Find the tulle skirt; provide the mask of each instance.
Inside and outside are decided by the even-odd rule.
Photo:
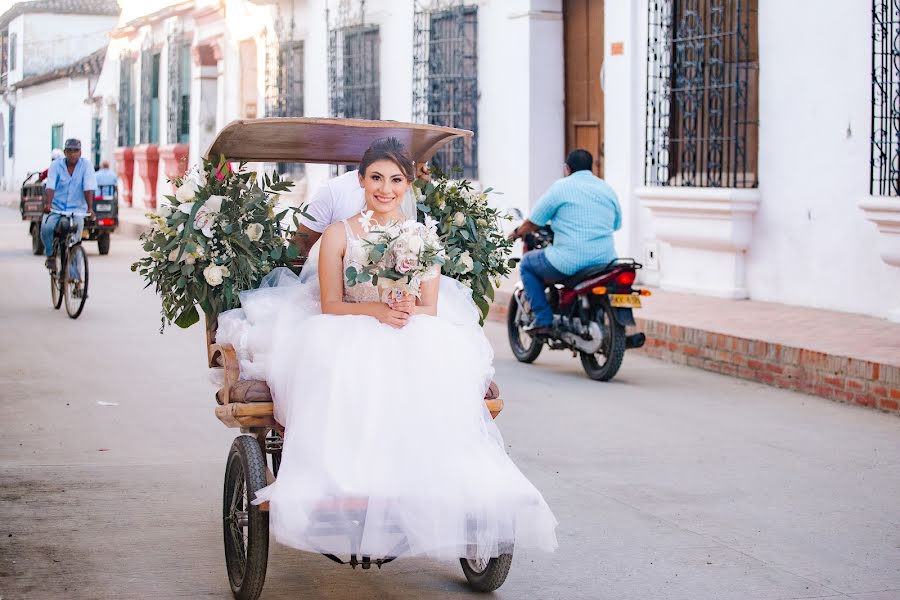
[[[268,380],[275,404],[275,418],[286,428],[281,463],[276,482],[257,493],[257,501],[270,501],[270,525],[277,541],[299,549],[343,556],[354,554],[375,557],[422,555],[438,558],[486,558],[506,552],[515,545],[554,550],[556,520],[542,496],[507,456],[501,436],[482,400],[492,374],[492,349],[477,322],[477,310],[466,287],[442,277],[438,317],[415,315],[403,329],[393,329],[371,317],[322,315],[318,303],[318,282],[313,279],[304,284],[287,270],[275,270],[259,289],[241,296],[243,308],[220,315],[217,341],[234,344],[241,362],[242,377]]]

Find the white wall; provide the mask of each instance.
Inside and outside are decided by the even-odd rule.
[[[28,87],[17,91],[16,129],[14,168],[12,174],[14,186],[20,185],[29,171],[43,171],[50,165],[51,140],[51,125],[63,123],[63,139],[75,137],[82,141],[82,156],[91,160],[91,124],[92,108],[83,102],[87,95],[87,78],[73,79],[58,79],[45,84]]]
[[[24,77],[44,73],[70,64],[107,45],[109,41],[108,33],[116,24],[119,17],[90,15],[29,13],[20,17],[24,22],[24,46],[20,55],[24,60]]]
[[[762,0],[760,4],[760,182],[761,204],[754,223],[753,242],[747,256],[747,281],[751,298],[878,315],[886,314],[900,295],[900,273],[882,262],[877,249],[875,227],[866,220],[856,201],[868,193],[871,122],[871,7],[855,3],[824,3],[812,12],[802,4]],[[797,44],[796,26],[804,22],[803,44]],[[835,43],[835,31],[840,31],[841,43]]]

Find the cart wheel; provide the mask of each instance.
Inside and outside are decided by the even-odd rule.
[[[110,233],[101,233],[98,237],[98,250],[100,255],[108,255],[110,248]]]
[[[268,513],[260,511],[259,507],[251,504],[257,490],[266,486],[266,461],[256,437],[243,435],[235,439],[228,456],[225,476],[223,502],[223,522],[225,554],[228,577],[234,597],[240,600],[257,600],[264,585],[267,565],[269,528]]]
[[[506,581],[512,560],[512,547],[508,552],[487,560],[479,559],[480,560],[460,558],[462,569],[471,588],[481,592],[491,592],[499,588]]]
[[[41,255],[44,251],[44,247],[40,235],[40,226],[33,226],[31,231],[32,243],[32,251],[34,255]]]

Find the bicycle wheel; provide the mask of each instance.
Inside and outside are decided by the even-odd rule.
[[[63,287],[66,310],[70,318],[78,318],[82,311],[88,294],[88,265],[87,256],[80,243],[70,248],[65,270],[63,271],[64,283]]]
[[[55,247],[51,258],[55,265],[55,269],[50,272],[51,294],[52,303],[54,309],[59,309],[63,301],[63,292],[62,294],[63,280],[62,275],[63,271],[62,256],[59,247]]]

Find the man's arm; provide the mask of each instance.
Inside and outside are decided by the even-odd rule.
[[[322,233],[313,230],[301,223],[292,240],[293,244],[298,248],[302,256],[308,256],[311,248],[319,239],[322,235]]]
[[[558,209],[559,201],[559,195],[558,188],[559,182],[555,182],[542,196],[535,205],[529,218],[512,232],[508,238],[514,240],[536,230],[550,222]]]
[[[83,187],[84,195],[87,206],[87,210],[88,214],[93,214],[93,203],[94,197],[97,187],[96,174],[90,162],[86,161],[86,167],[83,179]]]
[[[48,169],[47,176],[45,181],[44,200],[44,208],[45,212],[49,212],[51,208],[54,197],[57,178],[56,170],[54,164],[56,163],[51,163],[51,165]]]
[[[84,190],[84,196],[87,206],[87,210],[88,214],[93,214],[94,190]]]

